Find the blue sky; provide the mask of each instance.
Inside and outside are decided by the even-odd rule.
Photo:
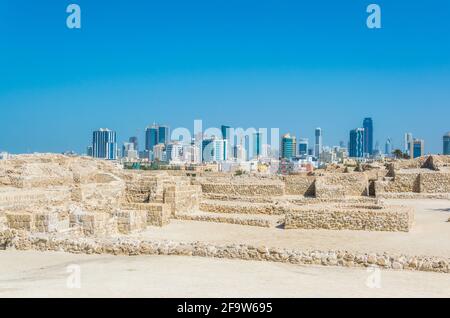
[[[404,1],[319,0],[315,1],[259,0],[166,0],[162,1],[142,0],[115,1],[111,0],[0,0],[0,148],[14,153],[75,150],[82,153],[90,142],[92,129],[107,127],[117,130],[120,142],[135,134],[142,138],[146,125],[156,122],[193,129],[193,119],[202,119],[206,127],[228,124],[235,127],[279,127],[281,131],[312,139],[315,127],[320,126],[324,132],[324,144],[333,145],[347,140],[349,130],[361,126],[364,117],[370,116],[374,118],[375,138],[383,145],[387,137],[392,137],[396,146],[401,146],[404,131],[411,131],[415,136],[426,139],[426,152],[442,152],[442,135],[450,129],[450,4],[449,0]],[[382,11],[382,30],[369,30],[366,26],[366,6],[372,2],[380,4]],[[65,24],[67,14],[65,10],[69,3],[78,3],[82,10],[82,30],[69,30]]]

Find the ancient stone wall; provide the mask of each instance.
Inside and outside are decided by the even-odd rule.
[[[450,172],[427,172],[425,173],[421,173],[419,178],[420,190],[421,193],[450,193]]]
[[[315,192],[317,198],[332,198],[350,196],[363,196],[368,195],[368,185],[369,187],[368,179],[366,175],[362,173],[340,173],[336,174],[330,174],[322,176],[317,176],[315,183]]]
[[[201,192],[201,187],[197,185],[178,184],[176,185],[171,185],[165,186],[164,191],[164,202],[170,206],[172,215],[175,215],[179,212],[185,212],[194,211],[199,209]]]
[[[229,244],[225,245],[197,242],[149,241],[134,239],[120,239],[116,240],[63,238],[47,238],[40,236],[34,236],[27,233],[8,230],[0,232],[0,245],[4,248],[14,248],[18,250],[63,251],[73,253],[125,255],[172,255],[205,257],[277,262],[281,263],[330,266],[357,267],[365,268],[372,266],[384,269],[421,271],[443,273],[450,273],[450,259],[443,257],[418,256],[398,254],[363,252],[352,252],[340,250],[330,250],[324,251],[275,248],[263,246],[257,246],[246,244]]]
[[[315,196],[315,181],[316,177],[312,176],[308,176],[307,174],[300,174],[302,175],[283,176],[283,180],[285,183],[285,194],[291,195]]]
[[[307,229],[354,230],[379,231],[399,231],[408,232],[412,226],[414,218],[414,209],[400,206],[392,206],[386,207],[374,205],[352,205],[329,204],[325,205],[312,205],[301,207],[296,212],[288,212],[285,217],[285,229]]]

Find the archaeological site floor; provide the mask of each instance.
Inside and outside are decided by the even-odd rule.
[[[366,269],[356,268],[309,266],[265,262],[174,256],[134,256],[91,255],[54,252],[16,251],[0,251],[0,298],[17,297],[179,297],[316,297],[450,297],[450,276],[437,273],[402,271],[381,271],[378,289],[366,282],[373,273]],[[80,289],[67,288],[67,265],[80,265],[81,280]]]
[[[450,242],[450,225],[447,221],[450,216],[450,201],[433,199],[434,200],[386,200],[387,204],[414,206],[415,210],[415,222],[410,232],[382,232],[339,230],[303,230],[297,229],[285,230],[272,226],[268,228],[220,223],[186,221],[182,220],[172,220],[171,224],[161,228],[152,227],[143,232],[132,235],[143,239],[156,240],[166,240],[188,242],[198,241],[219,244],[248,244],[256,246],[263,245],[269,247],[289,248],[303,250],[317,249],[322,251],[331,250],[343,250],[366,253],[374,252],[379,253],[389,253],[446,257],[450,257],[450,245],[439,242]]]

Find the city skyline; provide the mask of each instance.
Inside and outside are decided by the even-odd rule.
[[[314,143],[314,128],[322,127],[324,145],[335,145],[347,140],[349,131],[361,125],[361,118],[372,117],[376,123],[373,142],[382,145],[390,138],[394,148],[403,148],[403,134],[409,132],[426,142],[426,152],[442,153],[442,135],[450,130],[449,123],[450,44],[447,40],[450,29],[450,21],[444,14],[450,10],[449,1],[435,0],[425,3],[378,1],[382,9],[383,29],[370,31],[365,25],[367,3],[360,1],[342,3],[326,0],[316,3],[301,3],[293,1],[237,2],[231,1],[215,6],[203,0],[193,0],[188,5],[179,0],[170,3],[140,2],[139,10],[128,4],[108,5],[108,1],[78,1],[83,13],[82,30],[70,30],[65,26],[66,2],[56,5],[54,1],[42,0],[29,11],[30,0],[4,0],[0,5],[0,107],[2,111],[0,118],[0,149],[14,153],[77,151],[84,152],[92,131],[102,126],[116,130],[119,143],[134,135],[139,136],[142,144],[145,127],[155,121],[192,129],[192,120],[203,119],[206,126],[218,127],[226,122],[238,127],[274,127]]]

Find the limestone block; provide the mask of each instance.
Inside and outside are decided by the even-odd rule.
[[[147,211],[139,210],[121,210],[113,213],[117,220],[118,231],[123,234],[127,234],[139,231],[145,230],[147,226]]]
[[[380,231],[400,231],[407,232],[411,229],[414,219],[414,209],[409,207],[398,206],[364,205],[326,204],[328,205],[319,204],[301,207],[297,210],[293,212],[288,212],[285,217],[285,229],[294,229],[298,228],[305,229],[327,229],[340,230],[344,229],[353,230]]]

